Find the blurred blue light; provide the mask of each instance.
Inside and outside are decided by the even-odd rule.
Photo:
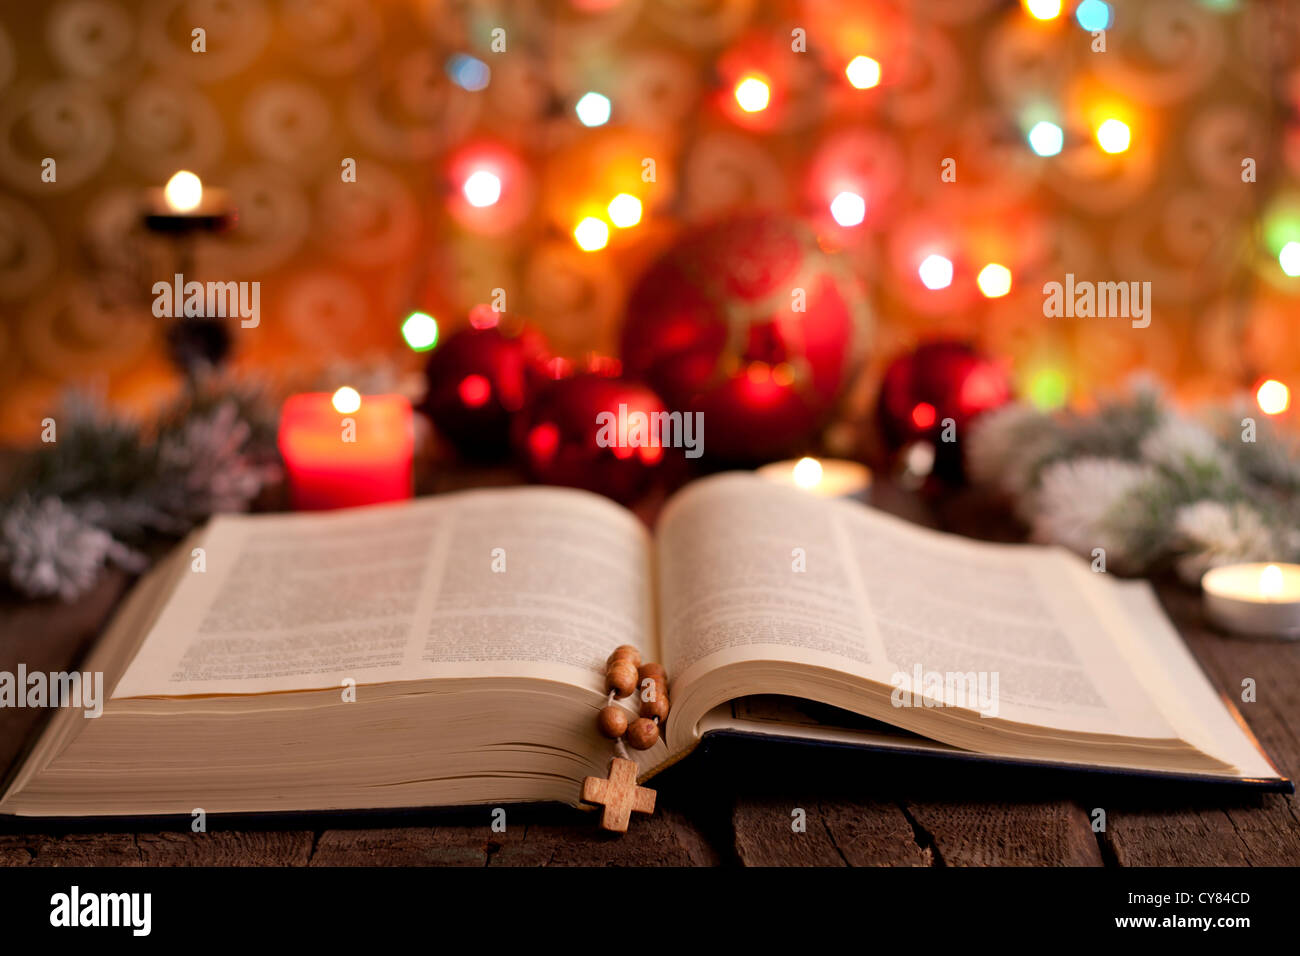
[[[1108,28],[1111,22],[1111,11],[1109,5],[1103,0],[1082,0],[1076,10],[1076,18],[1081,27],[1090,32],[1102,31]]]
[[[445,69],[448,76],[456,85],[468,91],[475,92],[486,88],[489,84],[491,72],[487,64],[472,56],[465,54],[456,54],[447,60]]]

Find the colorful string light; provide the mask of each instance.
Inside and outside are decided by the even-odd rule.
[[[426,313],[419,311],[414,311],[403,322],[401,328],[401,334],[408,347],[417,352],[428,351],[436,345],[438,338],[438,326],[436,320]]]
[[[462,184],[462,191],[467,201],[476,208],[483,208],[493,205],[500,199],[502,188],[501,179],[495,174],[483,169],[479,169],[470,174]]]
[[[608,244],[609,238],[609,226],[603,221],[594,217],[586,217],[578,223],[573,232],[575,240],[581,249],[588,252],[600,250]]]
[[[1256,393],[1257,404],[1264,413],[1270,415],[1276,415],[1286,411],[1290,403],[1290,389],[1283,383],[1274,379],[1269,379],[1261,384]]]
[[[1119,119],[1109,118],[1100,124],[1096,131],[1096,137],[1101,149],[1110,154],[1124,152],[1129,148],[1131,140],[1131,132],[1129,126]]]
[[[577,102],[575,106],[575,111],[580,122],[586,127],[598,127],[607,123],[611,117],[612,105],[608,97],[593,91],[584,94]]]
[[[1012,283],[1012,275],[1010,269],[1003,265],[996,263],[988,263],[980,272],[977,277],[977,284],[982,294],[989,298],[996,298],[1004,296],[1010,292]]]
[[[742,78],[736,85],[734,89],[734,95],[737,103],[741,109],[747,113],[760,112],[768,107],[771,96],[771,89],[767,82],[755,75],[749,75]]]
[[[922,261],[918,268],[918,273],[922,282],[928,289],[936,290],[948,287],[953,281],[953,263],[947,258],[938,254],[931,254]]]
[[[857,89],[868,89],[876,86],[881,82],[882,71],[880,63],[871,57],[860,55],[853,58],[846,66],[845,72],[850,84]]]
[[[1279,266],[1285,274],[1292,277],[1300,276],[1300,242],[1294,241],[1289,241],[1280,248],[1278,256]]]
[[[834,219],[841,227],[852,227],[861,224],[865,217],[866,203],[862,196],[854,192],[844,191],[836,195],[830,204],[830,211]]]
[[[629,228],[638,224],[642,216],[642,202],[637,198],[627,193],[620,193],[611,200],[607,208],[607,212],[613,225],[619,228]]]
[[[1061,127],[1052,122],[1043,120],[1036,123],[1030,130],[1028,134],[1028,141],[1031,148],[1038,156],[1049,157],[1060,153],[1064,144],[1064,133]]]

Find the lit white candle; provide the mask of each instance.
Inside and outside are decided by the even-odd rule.
[[[1208,616],[1222,627],[1243,634],[1300,638],[1300,564],[1256,563],[1224,566],[1208,571],[1202,579],[1205,608]]]
[[[173,174],[163,188],[153,188],[146,193],[143,212],[145,225],[154,232],[188,234],[200,232],[218,232],[233,223],[233,213],[227,193],[223,189],[206,187],[196,174],[187,170],[181,170]]]
[[[864,465],[852,461],[806,457],[796,460],[782,461],[769,464],[758,469],[756,473],[767,480],[796,487],[822,497],[853,497],[865,501],[871,484],[871,470]]]
[[[172,176],[164,188],[164,199],[169,210],[174,213],[192,213],[201,205],[203,196],[203,186],[199,176],[183,169]]]

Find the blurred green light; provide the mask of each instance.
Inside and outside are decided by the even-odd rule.
[[[423,352],[431,349],[436,345],[438,338],[438,326],[436,320],[431,316],[423,312],[417,311],[410,314],[403,322],[401,328],[401,333],[408,347],[417,352]]]
[[[1059,408],[1065,405],[1069,392],[1069,381],[1067,376],[1062,370],[1054,368],[1044,368],[1034,372],[1029,378],[1026,393],[1031,403],[1038,408],[1045,411]]]

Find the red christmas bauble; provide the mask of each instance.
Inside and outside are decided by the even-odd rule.
[[[657,396],[648,387],[599,372],[582,372],[550,383],[515,421],[514,441],[519,458],[531,479],[542,483],[587,489],[626,504],[639,499],[650,487],[669,450],[648,441],[648,433],[639,430],[641,414],[650,422],[654,413],[666,410]]]
[[[442,435],[464,456],[476,459],[498,459],[509,455],[511,420],[528,403],[547,378],[545,363],[548,357],[545,339],[538,330],[480,308],[471,316],[472,325],[452,335],[435,347],[426,366],[427,391],[422,407]]]
[[[882,436],[887,447],[893,452],[914,442],[927,442],[934,448],[934,471],[947,477],[960,477],[962,473],[961,442],[969,425],[979,414],[1002,405],[1010,399],[1012,391],[1006,365],[982,355],[967,343],[940,341],[925,344],[891,362],[883,377],[876,413]]]
[[[816,429],[823,424],[858,367],[869,329],[869,311],[856,281],[819,247],[813,234],[798,222],[772,216],[751,216],[726,220],[698,231],[667,253],[643,276],[631,294],[620,346],[627,375],[647,381],[673,411],[703,412],[707,428],[704,453],[715,460],[743,462],[780,457],[804,450]]]

